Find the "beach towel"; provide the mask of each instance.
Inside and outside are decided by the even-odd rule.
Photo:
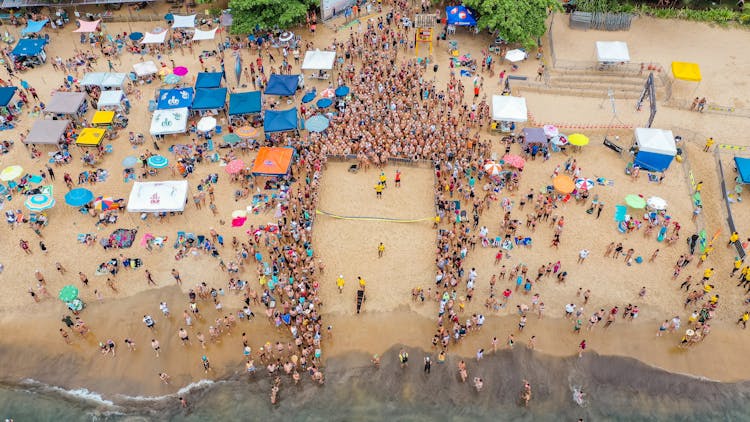
[[[471,77],[472,75],[472,73],[470,71],[466,70],[460,70],[460,76],[465,77]]]

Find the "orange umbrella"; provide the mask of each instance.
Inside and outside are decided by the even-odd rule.
[[[258,130],[255,128],[251,126],[243,126],[241,127],[236,129],[234,132],[236,135],[242,138],[250,138],[254,137],[258,135]]]
[[[554,177],[552,182],[555,189],[559,192],[565,194],[571,193],[575,188],[575,184],[573,180],[569,176],[565,175],[559,175]]]

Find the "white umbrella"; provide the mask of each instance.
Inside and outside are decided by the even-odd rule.
[[[279,40],[282,42],[287,42],[291,40],[294,36],[294,34],[290,32],[286,31],[280,35]]]
[[[665,210],[667,207],[667,201],[662,198],[654,196],[653,196],[649,198],[648,198],[646,202],[649,208],[660,211],[661,210]]]
[[[559,130],[553,125],[545,125],[543,128],[544,132],[547,137],[554,137],[558,135],[559,135]]]
[[[553,144],[559,146],[563,146],[568,144],[567,138],[564,134],[559,134],[559,135],[552,137],[551,142]]]
[[[212,130],[216,127],[217,123],[216,119],[215,118],[210,116],[206,116],[206,117],[201,118],[197,125],[197,130],[201,132],[208,132]]]
[[[511,62],[516,62],[525,60],[527,56],[526,52],[523,51],[519,49],[509,50],[505,55],[505,59]]]
[[[594,180],[586,178],[578,178],[576,179],[575,180],[575,187],[578,189],[584,190],[588,190],[592,189],[595,185],[595,184]]]
[[[484,169],[488,174],[492,176],[496,176],[500,174],[503,170],[502,165],[499,164],[495,162],[489,162],[484,165]]]

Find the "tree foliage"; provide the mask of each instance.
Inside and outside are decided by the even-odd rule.
[[[557,10],[561,8],[559,0],[464,0],[464,5],[476,11],[479,16],[477,23],[481,29],[487,28],[494,31],[498,31],[500,37],[510,42],[520,43],[527,47],[532,47],[536,45],[536,40],[545,33],[547,13],[549,9]]]
[[[307,12],[310,7],[320,3],[316,0],[230,0],[229,6],[232,11],[233,19],[233,23],[231,29],[231,33],[236,34],[245,34],[252,33],[256,28],[267,29],[277,27],[284,29],[303,22]]]

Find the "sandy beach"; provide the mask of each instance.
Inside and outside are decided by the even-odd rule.
[[[745,291],[730,274],[737,249],[725,247],[730,234],[716,165],[723,162],[727,189],[734,191],[733,150],[747,157],[749,120],[738,113],[688,111],[682,104],[695,96],[708,97],[711,103],[745,109],[747,99],[742,96],[750,60],[740,49],[750,41],[750,32],[689,22],[637,18],[629,32],[573,31],[559,14],[552,31],[558,61],[593,61],[595,40],[627,41],[633,62],[661,63],[666,69],[672,60],[700,62],[703,80],[697,87],[676,80],[671,101],[659,103],[654,127],[671,130],[682,138],[683,163],[673,162],[661,182],[649,181],[644,171],[636,181],[625,173],[634,131],[647,120],[647,111],[636,111],[634,101],[615,98],[616,117],[607,98],[553,95],[515,85],[512,93],[526,98],[533,125],[556,124],[566,133],[581,132],[592,140],[578,152],[552,153],[549,159],[527,160],[517,191],[502,191],[484,208],[478,223],[500,237],[504,198],[513,203],[512,217],[522,222],[517,234],[534,239],[529,246],[516,246],[497,264],[498,247],[475,246],[461,263],[478,274],[473,300],[468,302],[464,280],[454,290],[461,321],[481,313],[486,319],[482,327],[448,348],[449,362],[438,379],[407,378],[403,387],[393,387],[398,349],[402,344],[412,352],[413,372],[420,371],[423,354],[438,355],[432,344],[443,289],[435,281],[438,231],[432,226],[436,211],[436,172],[429,160],[413,163],[393,162],[353,173],[347,170],[358,161],[331,159],[322,166],[314,193],[316,210],[306,245],[315,253],[308,266],[324,265],[310,276],[318,321],[322,331],[316,334],[327,385],[319,388],[304,373],[299,402],[310,402],[315,395],[333,394],[349,383],[364,391],[382,381],[394,393],[382,400],[409,403],[425,399],[435,385],[447,385],[462,398],[471,387],[455,377],[457,360],[471,361],[469,374],[494,379],[489,390],[511,401],[517,386],[505,387],[490,363],[474,360],[478,348],[491,353],[491,338],[497,337],[501,346],[494,358],[503,365],[522,362],[512,375],[513,383],[534,376],[544,398],[569,396],[568,385],[540,387],[555,380],[538,368],[546,368],[562,377],[575,371],[605,371],[610,358],[633,358],[633,371],[663,375],[662,371],[738,386],[750,377],[741,352],[748,344],[746,333],[735,322],[747,308]],[[57,179],[52,183],[57,206],[46,211],[49,222],[38,237],[28,224],[0,227],[2,242],[0,284],[0,362],[4,362],[1,383],[12,386],[28,378],[70,390],[84,388],[116,402],[119,397],[161,397],[203,380],[246,379],[243,332],[255,357],[262,347],[281,345],[291,351],[294,339],[286,326],[276,327],[260,302],[250,304],[257,317],[240,321],[203,350],[195,339],[198,332],[206,334],[214,319],[243,310],[244,291],[228,289],[229,278],[243,279],[262,295],[266,279],[251,256],[237,274],[228,274],[219,266],[240,260],[231,239],[247,242],[248,231],[280,222],[276,208],[248,213],[244,226],[232,227],[232,213],[252,205],[249,199],[234,200],[239,187],[218,163],[202,162],[187,179],[190,188],[186,212],[161,219],[120,211],[117,224],[97,227],[95,219],[64,203],[63,172],[75,177],[85,169],[79,148],[71,145],[72,163],[53,167]],[[156,151],[173,160],[169,145],[191,143],[192,134],[171,135],[159,143],[159,152],[148,134],[151,118],[147,103],[163,85],[158,82],[136,86],[142,100],[131,99],[128,127],[108,142],[113,148],[96,167],[108,170],[106,181],[84,186],[98,195],[127,199],[133,182],[123,182],[121,161],[127,156]],[[586,212],[590,201],[557,202],[553,214],[566,220],[559,249],[550,248],[555,225],[541,220],[534,231],[523,224],[534,205],[520,205],[529,189],[541,196],[557,167],[574,157],[583,177],[603,181],[590,190],[604,205],[600,217]],[[625,234],[616,229],[615,208],[629,193],[667,200],[669,217],[681,225],[680,239],[670,246],[641,230]],[[678,286],[690,274],[694,289],[702,289],[701,276],[706,268],[716,268],[709,284],[722,299],[711,321],[711,335],[690,348],[678,347],[694,305],[684,307],[687,292]],[[492,275],[525,264],[533,280],[539,267],[559,261],[567,281],[543,276],[529,295],[515,289],[506,307],[496,310],[486,307]],[[38,119],[30,115],[34,100],[20,112],[15,128],[0,135],[16,143],[0,158],[0,169],[18,164],[29,174],[44,172],[50,146],[39,146],[43,158],[33,158],[19,138]],[[636,304],[641,314],[632,322],[618,315],[613,326],[573,333],[573,320],[565,318],[565,306],[571,302],[585,308],[584,324],[592,312]],[[60,337],[61,317],[70,314],[57,295],[63,285],[76,285],[86,306],[80,315],[92,331],[84,338],[69,329],[71,345]],[[112,61],[116,71],[131,72],[133,64],[146,59],[188,67],[187,86],[202,69],[196,54],[176,48],[163,56],[122,54]],[[177,334],[189,309],[188,292],[202,282],[219,290],[223,309],[215,310],[210,300],[198,302],[205,317],[187,328],[193,342],[185,347]],[[208,236],[213,229],[225,239],[216,258],[202,252],[175,259],[177,232],[184,231]],[[344,21],[340,16],[312,33],[305,27],[294,32],[321,50],[363,30],[357,24],[335,31]],[[41,67],[15,75],[37,90],[42,103],[62,84],[68,72],[54,71],[49,62]],[[673,279],[674,262],[687,253],[685,238],[703,230],[716,241],[706,262],[698,268],[699,255]],[[76,241],[82,233],[105,237],[117,228],[138,229],[137,241],[131,248],[108,250]],[[46,55],[70,58],[81,45],[72,23],[61,29],[44,28],[52,38]],[[121,270],[115,279],[116,293],[106,284],[109,275],[94,275],[98,265],[118,256],[141,259],[142,267]],[[212,174],[220,175],[215,187],[216,216],[206,205],[197,210],[191,199],[201,180]],[[461,53],[480,57],[490,38],[460,30],[455,34]],[[503,157],[506,149],[501,136],[485,126],[466,129],[485,143],[493,158]],[[441,64],[433,79],[440,90],[451,81],[445,41],[435,44],[432,61]],[[734,200],[732,210],[741,240],[750,237],[748,200]],[[529,305],[535,293],[546,306],[542,319],[531,309],[525,329],[519,333],[517,305]],[[105,23],[104,31],[111,34],[152,29],[164,22]],[[604,255],[610,242],[620,242],[644,262],[631,264]],[[507,65],[496,55],[495,73],[483,73],[482,97],[500,93],[496,74]],[[305,192],[310,162],[294,164],[293,192]],[[27,292],[36,288],[35,269],[43,274],[50,295],[36,303]],[[271,383],[264,365],[256,358],[258,383],[253,393],[267,395]],[[684,327],[655,338],[660,322],[681,317]],[[515,74],[534,78],[539,62],[532,57],[521,63]],[[360,314],[356,313],[357,276],[366,280],[366,299]],[[244,74],[240,85],[230,75],[225,83],[232,93],[254,90]],[[383,355],[383,368],[369,381],[366,370],[374,353]],[[139,242],[146,233],[167,239],[164,246],[148,250]],[[695,183],[702,181],[702,214],[693,221]],[[294,386],[285,374],[281,407],[294,402]],[[620,156],[601,144],[604,137],[619,138],[626,151]],[[25,210],[25,196],[15,193],[2,210]],[[112,339],[117,345],[116,357],[100,353],[99,343]],[[182,180],[169,167],[147,180]],[[130,145],[128,131],[147,133],[143,146]],[[251,166],[258,151],[236,151],[236,156]],[[471,77],[458,77],[467,88],[463,100],[472,105]],[[374,188],[382,171],[388,181],[380,200]],[[581,339],[588,342],[582,370],[576,357]],[[258,52],[240,49],[244,64],[254,63]],[[514,289],[516,280],[498,279],[496,290]],[[219,56],[205,60],[205,70],[220,70]],[[703,152],[707,137],[714,137],[719,152]],[[329,82],[307,79],[306,88],[326,89]],[[146,329],[142,316],[153,315],[158,331]],[[92,65],[97,72],[109,71],[106,58]],[[150,343],[153,337],[161,343],[161,355],[156,358]],[[204,372],[200,359],[206,354],[211,360],[211,372]],[[272,248],[257,240],[258,250],[270,257]],[[22,239],[31,242],[31,255],[17,246]],[[194,51],[216,48],[216,41],[206,41]],[[168,302],[171,316],[161,315],[159,302]],[[576,263],[582,248],[591,252],[583,264]],[[461,203],[471,225],[471,201]],[[451,213],[438,228],[451,231]],[[424,381],[434,384],[423,393],[414,393]],[[136,351],[128,351],[123,339],[134,339]],[[184,284],[176,286],[172,270],[180,272]],[[537,339],[533,351],[524,348],[532,335]],[[515,335],[515,350],[506,347],[509,334]],[[88,275],[88,288],[79,281],[78,271]],[[168,385],[157,376],[165,371],[172,378]],[[520,416],[542,418],[544,409]],[[148,285],[145,271],[149,270],[157,286]],[[414,57],[413,49],[399,56],[400,61]],[[523,154],[520,145],[512,144],[511,154]],[[227,119],[217,115],[218,124],[227,130]],[[401,188],[394,185],[395,172],[401,173]],[[346,280],[341,293],[336,283],[340,275]],[[55,270],[58,262],[68,270],[63,274]],[[385,246],[382,258],[377,255],[380,241]],[[411,297],[420,288],[426,299]],[[299,108],[301,92],[291,100]],[[271,194],[257,185],[252,192]],[[585,304],[581,291],[591,291]],[[296,74],[300,63],[291,63]]]

